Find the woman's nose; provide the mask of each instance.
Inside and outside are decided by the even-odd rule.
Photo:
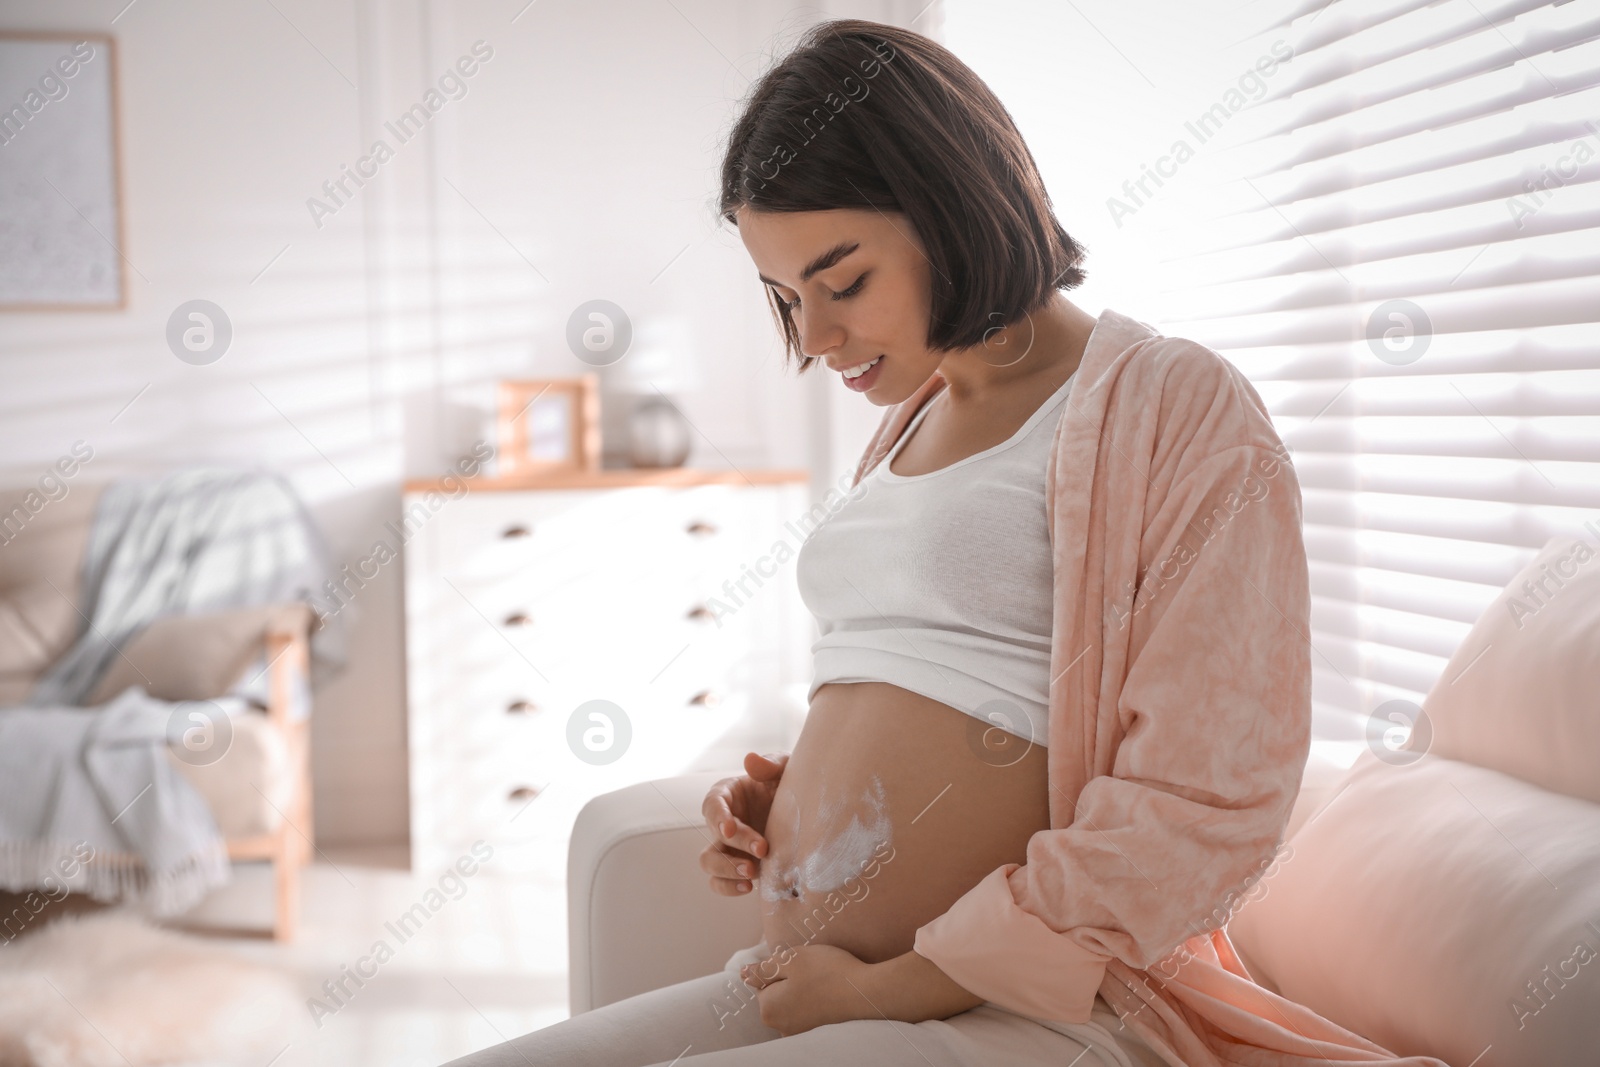
[[[837,323],[830,321],[825,314],[802,307],[795,321],[801,353],[806,356],[820,358],[843,343],[844,331]]]

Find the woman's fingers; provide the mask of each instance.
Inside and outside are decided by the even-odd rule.
[[[720,820],[731,817],[732,789],[739,780],[736,776],[717,781],[711,786],[702,803],[702,814],[714,830]]]
[[[720,841],[732,848],[754,857],[761,857],[766,854],[767,844],[764,837],[742,821],[731,817],[719,822],[717,831]]]
[[[789,758],[789,754],[778,754],[770,756],[751,752],[745,757],[745,770],[752,779],[762,782],[770,782],[778,780],[781,776]]]
[[[767,843],[764,837],[740,819],[730,816],[716,819],[712,827],[719,845],[757,858],[765,856],[767,851]]]
[[[750,851],[745,845],[754,845],[760,838],[750,827],[734,816],[732,807],[733,789],[740,779],[730,778],[714,783],[703,802],[702,811],[714,836],[713,842],[704,848],[700,856],[700,866],[709,875],[713,891],[731,896],[751,892],[755,878],[759,873],[758,853]],[[765,852],[765,841],[760,841],[760,852]]]
[[[733,788],[739,780],[734,778],[729,778],[715,783],[708,792],[702,806],[702,812],[707,824],[717,841],[732,841],[732,835],[737,833],[738,820],[733,813]]]
[[[703,849],[700,855],[700,865],[707,874],[729,880],[751,879],[759,875],[760,867],[759,861],[745,853],[714,844]]]
[[[714,844],[706,847],[700,855],[700,866],[710,876],[711,888],[719,894],[734,896],[750,892],[753,887],[755,877],[759,874],[759,862],[747,855]]]
[[[735,896],[751,892],[760,870],[760,858],[768,854],[769,846],[765,838],[744,820],[752,801],[750,789],[758,784],[749,778],[726,778],[715,783],[709,790],[702,804],[702,813],[713,835],[713,841],[701,853],[701,867],[709,875],[712,890],[723,895]],[[786,754],[773,768],[761,768],[761,773],[777,778],[787,760]],[[747,757],[747,766],[761,762]],[[764,807],[756,816],[764,818]]]
[[[711,890],[719,895],[730,896],[746,896],[752,891],[753,883],[747,880],[737,882],[715,878],[711,880]]]
[[[708,794],[702,810],[717,841],[757,857],[765,856],[767,849],[765,838],[734,813],[732,790],[722,788],[723,783],[717,783]]]

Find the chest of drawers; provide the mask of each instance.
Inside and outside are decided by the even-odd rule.
[[[814,624],[797,595],[793,558],[809,528],[805,472],[602,471],[509,482],[409,483],[403,498],[410,818],[413,869],[427,872],[451,865],[480,838],[495,849],[485,873],[535,875],[557,886],[564,880],[566,841],[577,812],[592,796],[649,779],[740,765],[744,751],[789,750],[803,718]]]

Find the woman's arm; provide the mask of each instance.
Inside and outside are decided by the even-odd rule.
[[[889,1019],[914,1023],[923,1021],[944,1019],[984,1003],[984,999],[968,991],[948,976],[932,961],[913,950],[873,966],[871,991],[866,991],[869,998]]]
[[[784,948],[765,959],[745,966],[740,973],[745,982],[758,991],[761,1021],[786,1037],[844,1020],[886,1020],[914,1022],[947,1018],[983,1003],[984,999],[965,990],[925,957],[911,951],[887,961],[869,965],[845,949],[826,944],[805,944],[796,949]]]

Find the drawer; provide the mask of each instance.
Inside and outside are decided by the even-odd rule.
[[[454,578],[496,575],[523,568],[536,548],[549,561],[557,562],[577,558],[604,558],[623,546],[641,511],[649,512],[649,500],[632,495],[633,490],[534,490],[480,492],[445,502],[428,521],[431,535],[438,539],[441,567]],[[407,495],[408,506],[415,500]]]
[[[633,739],[625,753],[612,764],[593,765],[579,759],[565,747],[531,760],[502,752],[492,759],[445,753],[431,754],[420,776],[431,786],[428,803],[418,809],[418,831],[435,840],[483,837],[488,840],[523,840],[560,830],[586,798],[634,783],[678,774],[696,758],[705,743],[685,734],[671,716],[635,707]],[[738,710],[731,707],[712,714],[731,718]]]
[[[661,599],[646,603],[625,590],[614,575],[606,575],[589,585],[530,593],[514,581],[473,588],[445,587],[447,591],[429,598],[438,607],[425,628],[433,662],[459,669],[517,664],[551,684],[604,675],[608,665],[628,651],[668,640],[667,633],[693,606],[673,583],[635,583],[637,589],[657,594]]]
[[[428,816],[413,829],[413,869],[435,869],[453,862],[458,856],[469,854],[473,841],[481,840],[493,849],[490,859],[482,863],[481,873],[496,877],[536,878],[557,887],[565,888],[568,845],[580,809],[592,798],[627,783],[611,780],[559,780],[546,785],[534,798],[508,795],[517,786],[506,783],[507,795],[499,798],[485,786],[463,802]]]
[[[453,660],[491,661],[507,655],[524,658],[555,683],[562,678],[605,676],[621,661],[644,663],[657,658],[664,667],[668,657],[690,642],[730,646],[734,636],[748,633],[755,615],[738,612],[724,616],[718,626],[718,606],[685,577],[668,573],[643,581],[608,574],[589,586],[529,593],[517,581],[455,592],[458,605],[448,612],[442,607],[434,623],[439,632],[435,645]]]
[[[538,700],[560,684],[563,674],[560,648],[534,647],[507,634],[507,628],[470,611],[454,610],[448,613],[441,610],[424,626],[414,626],[407,642],[406,656],[416,662],[408,671],[412,688],[409,699],[417,714],[438,715],[468,699],[495,699],[481,688],[489,684],[512,685],[528,700]]]
[[[418,730],[425,735],[416,738],[431,759],[440,762],[463,761],[487,765],[507,761],[528,769],[528,773],[556,774],[560,753],[565,747],[565,721],[570,709],[583,701],[563,695],[529,700],[501,689],[480,700],[468,695],[455,696],[435,709],[438,714],[429,727]]]
[[[471,743],[479,745],[514,744],[516,739],[548,731],[547,739],[560,744],[565,717],[585,701],[598,698],[650,707],[686,705],[703,690],[725,695],[737,676],[743,681],[761,673],[772,656],[743,644],[718,643],[705,638],[674,647],[627,646],[591,652],[585,660],[562,662],[550,669],[554,677],[539,677],[513,652],[504,651],[504,645],[485,645],[485,654],[450,664],[437,664],[413,685],[413,743],[430,751]]]
[[[519,736],[538,732],[534,725],[580,698],[578,694],[530,676],[511,665],[496,664],[481,670],[462,672],[453,678],[431,707],[430,715],[439,725],[441,742],[462,734],[476,735],[485,730],[520,731]]]
[[[797,551],[801,538],[797,531],[786,528],[778,506],[779,493],[772,487],[707,486],[688,491],[678,503],[680,529],[688,536],[678,538],[675,546],[684,560],[684,572],[720,590],[724,582],[738,583],[743,575],[754,574],[758,567],[779,570],[792,564],[792,554],[787,564],[778,565],[770,558],[775,543],[786,542],[790,553]]]
[[[593,674],[561,687],[532,684],[511,669],[474,672],[457,686],[442,681],[431,699],[419,692],[416,707],[421,720],[414,725],[411,743],[432,754],[489,753],[499,749],[532,752],[565,750],[567,721],[578,707],[593,699],[605,699],[620,705],[632,720],[690,707],[716,707],[741,688],[747,688],[760,671],[747,661],[735,662],[687,651],[668,664],[618,662],[608,674]]]
[[[750,638],[748,632],[730,627],[719,632],[706,623],[692,627],[692,632],[682,633],[676,642],[657,653],[657,664],[644,678],[649,684],[696,685],[703,680],[705,685],[725,686],[730,674],[760,648]]]
[[[413,782],[420,800],[414,811],[414,847],[418,857],[455,855],[479,837],[494,846],[500,862],[494,867],[501,874],[536,873],[541,851],[559,874],[571,825],[583,803],[594,796],[638,782],[679,774],[708,765],[708,744],[722,745],[712,764],[734,766],[747,748],[761,748],[759,724],[752,724],[748,697],[735,692],[710,705],[671,704],[676,695],[665,690],[651,697],[622,695],[618,702],[628,711],[634,734],[628,751],[614,763],[596,766],[585,763],[561,746],[530,754],[506,749],[485,757],[451,749],[428,752]],[[527,862],[509,862],[513,856],[522,856]],[[560,722],[564,734],[567,711]]]
[[[459,583],[481,584],[514,578],[578,581],[604,573],[629,573],[641,576],[663,572],[738,574],[743,546],[749,543],[750,498],[767,494],[747,487],[714,485],[683,488],[645,487],[594,491],[510,491],[464,497],[442,506],[431,520],[441,571]]]
[[[556,836],[561,832],[561,809],[547,802],[553,781],[547,776],[509,772],[499,768],[474,768],[462,773],[453,765],[434,779],[427,804],[419,806],[413,832],[420,841],[471,841],[479,837],[496,846],[501,842],[534,840]]]

